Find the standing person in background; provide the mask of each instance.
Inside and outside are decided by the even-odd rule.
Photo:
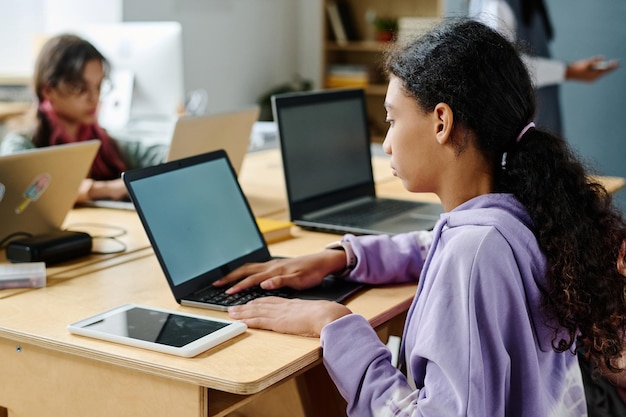
[[[100,139],[101,145],[87,179],[82,182],[78,195],[77,202],[102,199],[121,200],[127,198],[127,191],[120,176],[122,172],[128,169],[161,163],[165,158],[168,150],[166,145],[145,146],[137,141],[115,140],[98,124],[97,115],[101,90],[106,89],[107,81],[108,63],[103,55],[89,42],[77,36],[69,34],[61,34],[50,39],[44,44],[36,62],[34,76],[34,87],[37,100],[37,108],[32,113],[25,116],[25,120],[20,123],[20,128],[8,133],[0,144],[0,154],[7,154],[22,150],[95,139]]]
[[[564,134],[563,130],[559,92],[559,84],[567,80],[591,82],[616,69],[619,64],[615,61],[605,62],[602,56],[598,56],[567,63],[551,58],[549,44],[553,37],[553,29],[544,0],[469,0],[469,16],[490,26],[504,35],[510,40],[519,43],[528,50],[524,59],[533,77],[537,91],[537,112],[535,119],[538,126],[560,136]]]
[[[398,370],[391,362],[391,354],[368,321],[340,303],[264,297],[229,309],[230,318],[244,321],[250,327],[320,338],[324,364],[348,405],[349,416],[398,416],[581,417],[587,414],[582,377],[575,350],[579,341],[586,350],[593,368],[619,370],[626,328],[626,273],[625,262],[626,223],[603,186],[590,181],[585,169],[564,140],[534,126],[535,100],[531,78],[515,47],[495,30],[474,20],[448,21],[412,42],[401,45],[387,57],[386,69],[390,79],[385,99],[389,128],[383,144],[393,172],[409,192],[436,192],[445,210],[432,232],[419,231],[395,235],[345,236],[337,244],[307,256],[243,265],[215,284],[236,283],[225,292],[232,293],[257,284],[267,290],[285,286],[304,289],[318,284],[330,273],[348,280],[377,284],[419,281],[416,295],[406,317]]]

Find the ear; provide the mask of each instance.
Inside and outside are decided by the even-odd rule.
[[[451,136],[453,125],[453,114],[452,110],[448,104],[444,103],[438,103],[435,107],[433,113],[436,119],[436,137],[437,141],[441,144],[445,144]]]
[[[53,89],[51,85],[49,83],[45,83],[42,87],[41,89],[41,93],[44,98],[49,100],[50,98],[51,93]]]

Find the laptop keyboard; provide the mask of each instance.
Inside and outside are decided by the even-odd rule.
[[[372,200],[353,208],[338,212],[325,214],[315,218],[315,220],[324,223],[348,226],[360,226],[379,222],[416,208],[420,203],[404,200],[387,199],[383,200]]]
[[[197,295],[197,300],[205,303],[228,306],[244,304],[254,299],[264,297],[270,296],[289,297],[290,293],[288,289],[270,290],[265,290],[258,286],[256,286],[241,291],[235,294],[226,294],[224,291],[228,288],[220,287],[214,287],[206,289]]]

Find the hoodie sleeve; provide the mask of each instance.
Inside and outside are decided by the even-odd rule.
[[[325,365],[348,404],[348,414],[356,416],[472,416],[505,415],[509,406],[523,411],[520,415],[549,415],[542,407],[515,395],[524,392],[531,398],[541,398],[536,378],[541,369],[536,360],[535,338],[528,317],[520,275],[509,244],[494,228],[472,227],[469,232],[441,238],[422,276],[418,295],[409,312],[404,340],[405,349],[402,358],[406,359],[408,378],[390,363],[388,350],[378,339],[366,320],[358,315],[349,315],[326,326],[321,334]],[[512,370],[511,363],[521,368]]]
[[[157,165],[164,162],[169,149],[168,145],[158,143],[150,144],[145,144],[139,141],[125,140],[116,138],[115,141],[121,152],[125,161],[128,165],[130,169]]]
[[[371,284],[386,284],[408,282],[417,282],[432,242],[432,232],[426,231],[419,231],[391,236],[385,235],[373,235],[363,236],[345,235],[342,239],[350,242],[358,263],[346,279]]]
[[[8,155],[17,152],[32,149],[35,147],[31,139],[23,135],[13,132],[9,132],[0,142],[0,155]]]
[[[391,352],[381,341],[366,319],[360,315],[350,314],[324,327],[321,337],[324,364],[342,396],[348,401],[348,416],[374,417],[393,416],[399,411],[414,408],[419,391],[414,390],[408,383],[406,377],[391,364]]]

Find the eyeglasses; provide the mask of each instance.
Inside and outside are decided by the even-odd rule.
[[[95,86],[90,86],[83,82],[60,82],[57,88],[65,94],[69,96],[78,97],[84,97],[91,93],[95,96],[103,96],[111,92],[113,88],[112,82],[108,79],[104,79],[99,85]]]

